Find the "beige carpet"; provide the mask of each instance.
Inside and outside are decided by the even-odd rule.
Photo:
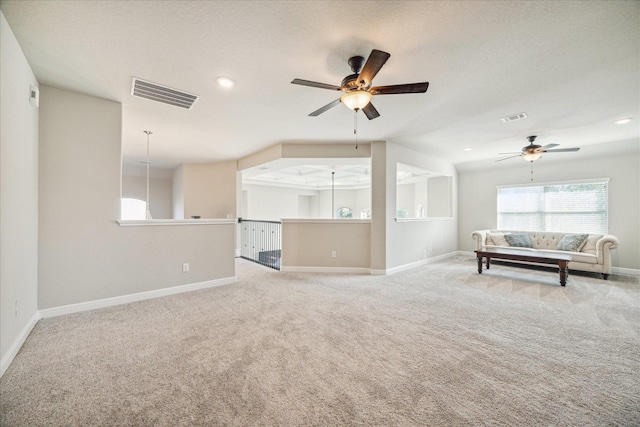
[[[491,425],[510,426],[640,426],[640,285],[637,278],[613,275],[607,282],[594,275],[570,275],[567,288],[559,287],[557,273],[513,267],[497,263],[478,276],[473,258],[457,257],[390,276],[281,273],[238,259],[238,283],[232,285],[40,321],[0,382],[0,422],[1,426],[133,426],[298,425],[463,426]]]

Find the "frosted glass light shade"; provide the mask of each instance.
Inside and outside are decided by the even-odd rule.
[[[522,156],[525,161],[533,162],[541,157],[541,153],[527,153]]]
[[[359,110],[365,107],[370,101],[372,97],[371,93],[364,91],[354,91],[347,93],[341,97],[341,102],[349,108],[353,110]]]

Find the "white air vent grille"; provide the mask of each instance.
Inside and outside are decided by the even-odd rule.
[[[519,113],[507,116],[501,118],[501,121],[505,123],[517,120],[519,120],[527,118],[527,114],[523,112],[522,112],[520,113]]]
[[[131,94],[135,96],[183,108],[190,109],[198,98],[198,95],[192,94],[146,81],[133,77]]]

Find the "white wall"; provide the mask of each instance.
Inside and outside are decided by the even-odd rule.
[[[395,217],[397,185],[396,187],[397,163],[401,163],[421,168],[442,175],[451,176],[453,200],[457,198],[457,172],[452,164],[400,146],[392,143],[383,143],[378,149],[373,150],[373,154],[385,157],[385,168],[386,178],[384,184],[380,176],[378,186],[374,188],[374,198],[386,191],[384,199],[386,203],[385,211],[386,231],[385,241],[386,249],[384,271],[422,262],[427,259],[457,251],[457,213],[454,207],[452,218],[405,222],[396,222]],[[372,245],[377,245],[380,238],[372,226]],[[382,169],[372,158],[373,174],[379,174],[374,168]],[[372,219],[375,225],[376,215],[380,215],[379,209],[374,210]],[[380,267],[371,266],[376,269]]]
[[[15,355],[37,319],[38,243],[38,133],[39,127],[38,108],[29,103],[30,86],[38,83],[4,15],[0,12],[0,120],[0,337],[0,375],[4,372]],[[19,306],[16,315],[16,301]]]
[[[173,219],[185,219],[184,208],[184,165],[181,165],[174,170],[172,182],[173,185],[172,190]]]
[[[536,182],[571,181],[576,180],[609,177],[609,234],[615,235],[620,241],[619,247],[612,252],[613,267],[640,269],[640,155],[639,151],[640,141],[626,141],[618,143],[612,143],[612,147],[624,145],[629,147],[629,152],[610,155],[601,155],[591,158],[582,158],[578,161],[572,161],[567,157],[567,161],[546,161],[542,159],[534,162],[534,178]],[[496,200],[496,185],[529,184],[529,165],[516,158],[512,167],[490,170],[485,169],[474,172],[462,172],[459,176],[459,249],[465,251],[473,251],[472,231],[482,229],[495,229],[497,225]]]
[[[244,184],[243,189],[246,195],[247,202],[245,219],[250,219],[278,221],[283,218],[300,218],[317,217],[318,207],[318,202],[314,201],[318,198],[318,191],[262,185]],[[310,197],[309,204],[301,216],[300,207],[300,196],[306,196]]]
[[[38,296],[39,308],[44,309],[191,284],[235,277],[234,252],[234,224],[120,227],[116,221],[120,213],[121,147],[121,104],[60,89],[42,86],[40,108],[39,204],[39,275]],[[181,265],[186,262],[190,263],[190,271],[183,274]]]
[[[360,213],[362,209],[371,209],[371,190],[367,188],[365,189],[351,189],[353,190],[338,189],[334,191],[334,196],[335,200],[333,204],[335,210],[345,206],[352,209],[354,219],[360,219]],[[332,218],[332,190],[320,190],[318,193],[318,213],[317,218]]]

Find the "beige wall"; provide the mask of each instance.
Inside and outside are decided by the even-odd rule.
[[[199,216],[203,218],[224,218],[236,216],[236,174],[237,162],[232,160],[227,162],[194,164],[183,164],[183,176],[184,218],[191,218],[191,216]]]
[[[30,86],[38,83],[4,15],[0,13],[0,163],[0,342],[1,374],[5,370],[37,318],[38,241],[38,108],[29,103]],[[16,302],[19,306],[16,315]]]
[[[563,161],[545,158],[534,162],[534,175],[536,182],[569,181],[598,178],[609,178],[609,233],[617,236],[620,241],[619,247],[612,252],[613,266],[640,270],[640,141],[634,140],[607,144],[612,148],[626,147],[626,152],[609,155],[603,154],[589,158],[582,158],[578,161],[571,161],[568,157]],[[473,251],[473,243],[471,235],[474,230],[497,228],[496,199],[496,185],[530,184],[529,165],[518,159],[514,159],[513,166],[490,170],[486,169],[460,173],[459,211],[460,213],[458,250]]]
[[[323,221],[299,222],[284,220],[282,226],[282,267],[312,267],[355,268],[369,269],[370,265],[370,250],[371,246],[370,233],[370,223],[346,220],[327,220]],[[336,257],[332,257],[332,251],[336,251]]]
[[[183,285],[233,277],[235,273],[234,258],[234,224],[121,227],[114,221],[119,217],[121,162],[121,107],[118,103],[44,86],[41,91],[40,126],[40,151],[39,282],[38,296],[39,308],[43,309]],[[183,274],[181,265],[186,262],[190,263],[190,272]]]
[[[151,216],[155,219],[169,219],[173,218],[172,196],[173,186],[172,178],[155,178],[151,177],[149,181],[150,205]],[[146,201],[146,177],[135,175],[123,175],[122,180],[122,198],[133,198]]]

